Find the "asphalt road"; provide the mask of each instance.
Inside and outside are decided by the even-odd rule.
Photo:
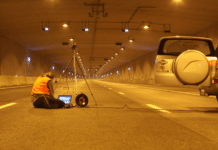
[[[89,105],[85,108],[76,107],[68,109],[37,109],[32,106],[30,99],[31,87],[25,87],[6,89],[0,89],[0,150],[42,150],[58,150],[62,149],[67,150],[69,149],[90,150],[132,149],[155,150],[183,149],[210,150],[218,149],[218,103],[215,97],[200,97],[197,87],[167,87],[156,85],[132,84],[116,83],[94,80],[88,80],[91,92],[84,80],[80,80],[77,85],[77,89],[75,89],[75,83],[70,82],[66,83],[59,83],[54,85],[55,89],[55,96],[62,95],[73,95],[75,98],[75,91],[79,94],[82,92],[89,97]]]

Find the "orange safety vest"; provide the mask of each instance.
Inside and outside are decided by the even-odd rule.
[[[51,80],[51,79],[47,77],[39,76],[36,80],[34,84],[32,90],[32,94],[31,92],[32,96],[34,94],[43,94],[50,95],[50,92],[47,86],[48,81]]]

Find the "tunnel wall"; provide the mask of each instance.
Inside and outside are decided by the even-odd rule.
[[[154,51],[146,54],[132,61],[114,69],[104,75],[102,79],[105,80],[115,82],[136,83],[142,83],[151,84],[155,84],[154,80],[155,74],[155,65],[156,51]],[[129,69],[130,67],[130,71]],[[119,75],[118,73],[119,71]]]
[[[196,36],[210,38],[213,40],[215,50],[218,46],[218,24],[216,25],[201,31],[193,35]]]
[[[59,77],[61,72],[61,67],[52,63],[52,61],[47,58],[43,57],[39,55],[35,52],[32,52],[28,50],[20,45],[10,40],[5,37],[0,36],[0,86],[22,85],[25,84],[33,84],[37,76],[44,72],[53,71],[56,77]],[[28,62],[28,57],[30,57],[30,62]],[[54,68],[56,69],[52,70],[52,66],[56,67]]]

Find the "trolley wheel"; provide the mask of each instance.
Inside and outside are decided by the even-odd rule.
[[[78,96],[77,94],[76,100],[76,104],[81,107],[83,107],[87,105],[88,103],[88,97],[84,94],[79,94]]]

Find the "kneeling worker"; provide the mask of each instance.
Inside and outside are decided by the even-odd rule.
[[[38,77],[35,82],[33,86],[31,96],[32,94],[32,100],[34,107],[39,108],[53,108],[51,109],[58,108],[63,108],[65,104],[64,103],[64,102],[58,99],[54,98],[54,93],[52,80],[54,76],[53,77],[52,72],[48,72]]]

